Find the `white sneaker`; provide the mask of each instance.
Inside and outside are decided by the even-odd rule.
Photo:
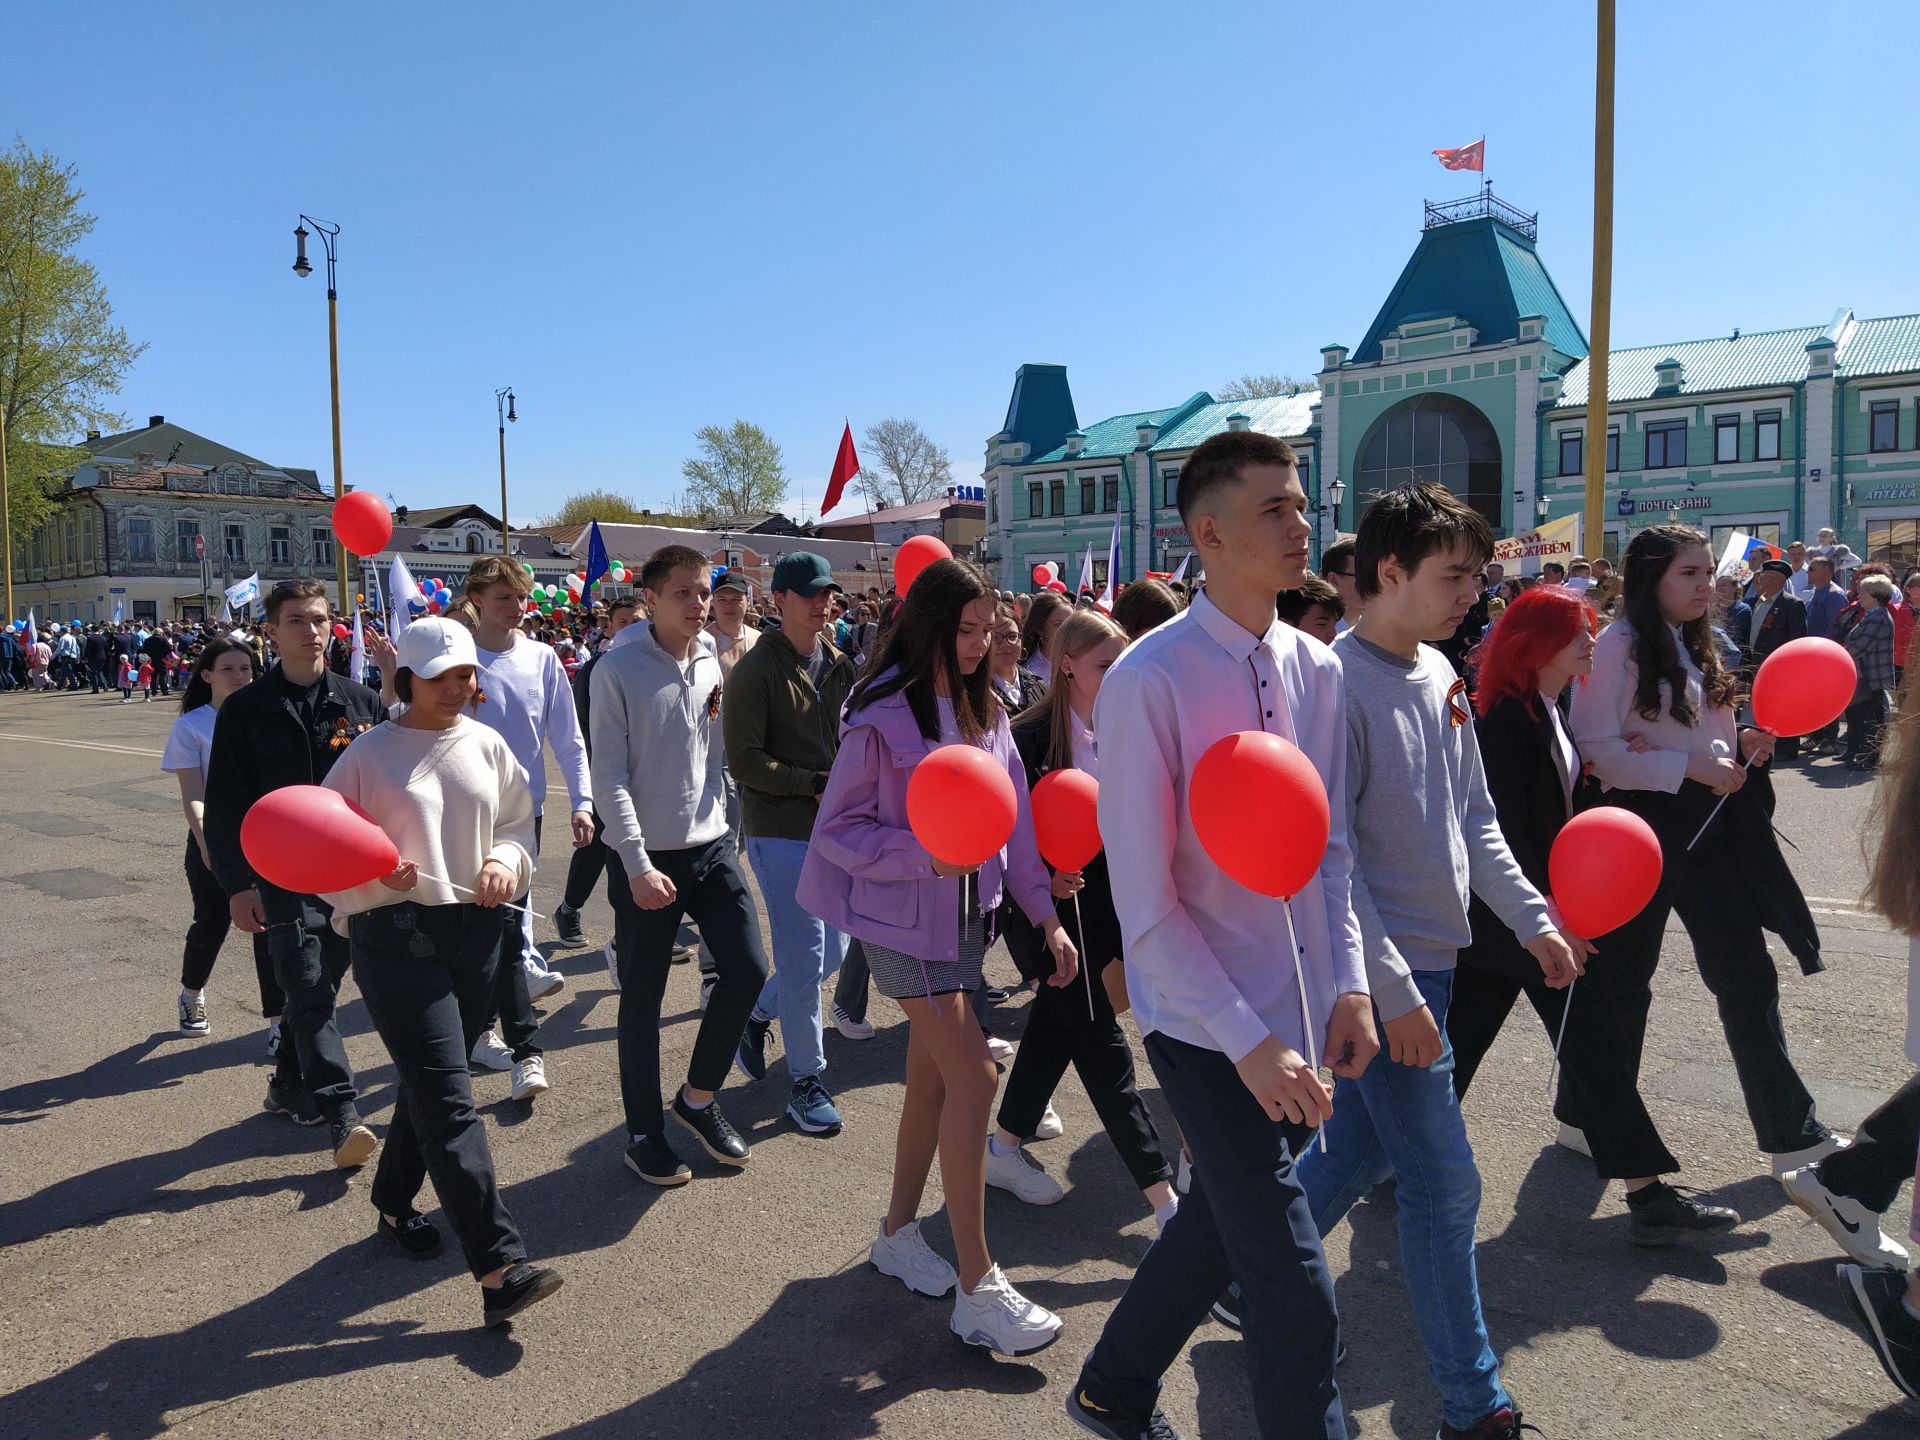
[[[869,1263],[881,1273],[898,1279],[915,1293],[936,1298],[944,1296],[957,1285],[957,1271],[925,1243],[918,1219],[902,1227],[891,1236],[887,1235],[884,1217],[869,1253]]]
[[[869,1039],[875,1034],[875,1027],[868,1021],[854,1019],[841,1005],[835,1004],[832,1008],[832,1018],[836,1029],[843,1038],[854,1041],[861,1041]]]
[[[1831,1134],[1822,1141],[1798,1151],[1777,1153],[1770,1156],[1771,1170],[1774,1178],[1781,1180],[1791,1171],[1816,1165],[1819,1161],[1840,1150],[1848,1147],[1850,1140],[1837,1134]]]
[[[513,1064],[511,1098],[516,1101],[529,1100],[548,1091],[550,1086],[546,1076],[543,1056],[536,1055]]]
[[[1583,1130],[1562,1123],[1559,1127],[1556,1143],[1561,1147],[1591,1158],[1592,1152]]]
[[[537,975],[529,969],[528,975],[529,999],[537,1001],[564,989],[566,982],[565,976],[559,972],[550,970],[541,975]]]
[[[475,1043],[470,1053],[470,1064],[487,1070],[504,1071],[511,1069],[513,1065],[511,1050],[504,1044],[497,1031],[487,1030]]]
[[[1911,1258],[1906,1249],[1879,1229],[1880,1216],[1857,1200],[1831,1191],[1821,1182],[1815,1166],[1809,1166],[1789,1171],[1780,1181],[1790,1199],[1824,1229],[1847,1255],[1865,1265],[1888,1266],[1904,1271],[1910,1268]]]
[[[1065,1191],[1022,1146],[1004,1155],[996,1154],[989,1138],[985,1164],[985,1184],[1011,1192],[1025,1203],[1036,1205],[1051,1205],[1064,1198]]]
[[[1048,1346],[1058,1338],[1062,1324],[1059,1317],[1023,1297],[995,1264],[986,1274],[971,1295],[957,1290],[950,1327],[963,1341],[1014,1357],[1029,1355]]]
[[[1014,1046],[1005,1040],[989,1035],[986,1040],[989,1052],[996,1065],[1005,1066],[1011,1065],[1015,1054]]]
[[[1191,1159],[1184,1148],[1178,1154],[1176,1165],[1176,1175],[1174,1181],[1174,1187],[1176,1195],[1184,1197],[1190,1193],[1193,1170]]]
[[[178,997],[179,1028],[186,1033],[201,1035],[209,1034],[210,1026],[203,993],[196,995],[183,990]]]
[[[1037,1140],[1048,1140],[1059,1138],[1064,1132],[1063,1123],[1051,1103],[1049,1103],[1037,1127],[1033,1138]]]
[[[617,993],[620,989],[620,980],[617,967],[617,956],[613,939],[609,939],[603,946],[603,951],[610,988]]]

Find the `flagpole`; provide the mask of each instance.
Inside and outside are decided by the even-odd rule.
[[[1589,555],[1604,552],[1604,504],[1605,500],[1613,231],[1615,56],[1615,0],[1596,0],[1597,15],[1595,101],[1593,244],[1588,387],[1584,441],[1585,469],[1583,545]]]

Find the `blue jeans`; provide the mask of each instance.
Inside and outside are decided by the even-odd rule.
[[[1319,1232],[1324,1236],[1360,1197],[1391,1176],[1396,1178],[1402,1260],[1407,1287],[1447,1425],[1467,1429],[1512,1400],[1503,1387],[1483,1319],[1477,1281],[1474,1238],[1482,1186],[1453,1087],[1454,1056],[1445,1031],[1454,973],[1413,971],[1414,980],[1440,1030],[1443,1048],[1439,1059],[1424,1070],[1392,1062],[1384,1049],[1358,1080],[1338,1079],[1334,1093],[1334,1116],[1324,1129],[1327,1149],[1310,1146],[1298,1160],[1299,1177]]]
[[[755,1007],[758,1014],[779,1017],[788,1073],[795,1079],[821,1074],[826,1067],[822,1036],[821,986],[824,979],[838,970],[845,958],[849,939],[806,912],[795,899],[807,848],[806,841],[748,836],[745,841],[747,856],[765,902],[772,934],[773,969]]]

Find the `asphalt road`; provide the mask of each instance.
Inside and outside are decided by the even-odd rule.
[[[896,1007],[876,998],[877,1038],[856,1045],[829,1034],[827,1078],[848,1124],[835,1139],[804,1137],[782,1118],[784,1069],[724,1095],[754,1154],[739,1174],[700,1162],[691,1186],[658,1193],[622,1168],[613,1037],[615,1006],[596,946],[611,930],[603,898],[587,912],[592,948],[559,956],[570,985],[544,1008],[553,1091],[531,1108],[508,1101],[504,1075],[477,1081],[507,1199],[536,1257],[561,1269],[567,1288],[505,1333],[479,1329],[479,1295],[454,1254],[416,1266],[376,1245],[366,1171],[344,1176],[329,1166],[322,1136],[261,1112],[266,1069],[248,954],[232,940],[211,983],[212,1036],[190,1039],[175,1029],[178,956],[188,914],[177,790],[156,766],[172,705],[0,695],[0,929],[11,964],[0,1026],[0,1310],[0,1437],[156,1436],[801,1436],[1066,1435],[1065,1390],[1152,1235],[1151,1221],[1073,1078],[1057,1097],[1067,1135],[1036,1150],[1070,1188],[1063,1204],[1039,1210],[989,1191],[989,1230],[996,1256],[1026,1293],[1065,1315],[1062,1343],[1024,1362],[997,1360],[950,1337],[945,1304],[916,1299],[863,1264],[887,1189],[906,1031]],[[1488,1321],[1511,1389],[1547,1437],[1909,1437],[1920,1427],[1845,1320],[1827,1238],[1788,1204],[1756,1155],[1711,1004],[1675,929],[1663,965],[1643,1085],[1688,1181],[1741,1211],[1747,1223],[1715,1244],[1660,1253],[1629,1248],[1623,1204],[1577,1156],[1554,1148],[1544,1095],[1549,1050],[1531,1016],[1517,1015],[1476,1083],[1468,1119],[1485,1181],[1478,1260]],[[1868,787],[1824,761],[1781,778],[1781,824],[1824,927],[1830,971],[1808,981],[1780,951],[1792,1048],[1830,1121],[1850,1126],[1903,1079],[1905,941],[1857,909]],[[1381,1192],[1327,1239],[1352,1356],[1340,1374],[1356,1435],[1425,1440],[1437,1410],[1400,1278],[1392,1194]],[[1238,1340],[1210,1324],[1168,1378],[1166,1410],[1187,1435],[1228,1440],[1253,1434]],[[349,981],[340,1009],[366,1112],[383,1131],[394,1097],[392,1070]],[[668,1075],[683,1067],[695,1026],[695,976],[674,974],[663,1033]],[[1000,1033],[1018,1038],[1019,1002],[998,1014]],[[950,1254],[943,1216],[928,1236]]]

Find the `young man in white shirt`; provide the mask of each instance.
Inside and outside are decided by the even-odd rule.
[[[1334,1371],[1338,1335],[1331,1282],[1294,1161],[1331,1112],[1329,1093],[1306,1057],[1310,1049],[1340,1077],[1357,1077],[1378,1050],[1355,915],[1345,821],[1346,723],[1340,664],[1331,651],[1276,620],[1275,594],[1303,582],[1312,531],[1293,450],[1277,438],[1250,431],[1223,433],[1203,443],[1181,468],[1180,511],[1208,579],[1187,610],[1128,649],[1104,680],[1093,716],[1103,771],[1128,781],[1100,787],[1100,820],[1125,947],[1130,995],[1149,1059],[1194,1157],[1190,1193],[1144,1258],[1066,1401],[1081,1428],[1113,1440],[1174,1435],[1155,1403],[1161,1378],[1232,1277],[1246,1289],[1245,1353],[1259,1431],[1265,1440],[1345,1440],[1347,1432]],[[1329,837],[1317,878],[1288,903],[1244,889],[1214,864],[1197,837],[1184,797],[1195,764],[1217,740],[1256,728],[1294,741],[1317,769],[1332,805]],[[1287,960],[1289,903],[1299,942],[1300,981]],[[1314,1034],[1303,1024],[1302,984]]]

